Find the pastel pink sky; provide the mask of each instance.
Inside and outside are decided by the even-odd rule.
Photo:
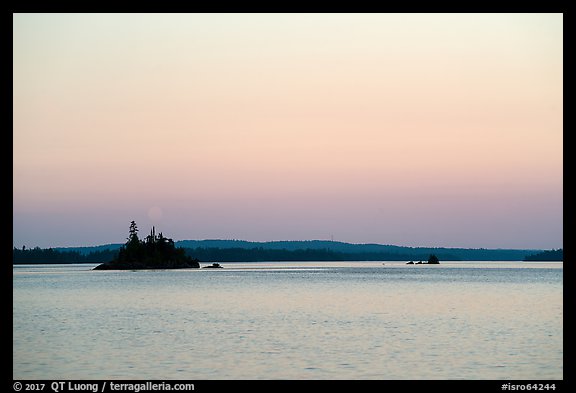
[[[563,246],[563,14],[15,14],[13,18],[13,241],[15,247],[92,245],[124,242],[131,219],[146,233],[153,224],[174,240],[215,238],[265,241],[321,239],[416,246],[508,248],[558,248]]]

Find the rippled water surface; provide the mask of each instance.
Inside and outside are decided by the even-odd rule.
[[[13,379],[427,379],[563,379],[563,263],[485,262],[448,262],[432,266],[387,262],[284,262],[280,263],[223,263],[224,269],[200,269],[161,271],[91,271],[92,265],[22,265],[13,267]]]

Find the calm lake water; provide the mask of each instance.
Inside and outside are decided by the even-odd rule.
[[[225,269],[200,269],[159,271],[90,271],[96,265],[22,265],[13,267],[13,379],[453,379],[563,379],[563,263],[485,262],[445,262],[439,265],[406,265],[402,262],[280,262],[274,263],[222,263]]]

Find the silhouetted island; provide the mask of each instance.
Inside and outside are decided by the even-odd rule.
[[[120,249],[117,256],[111,261],[97,266],[92,270],[128,270],[151,269],[167,269],[200,268],[199,260],[187,256],[183,248],[176,248],[172,239],[165,238],[161,232],[156,236],[154,226],[149,234],[144,240],[140,240],[137,235],[138,229],[135,222],[133,220],[130,225],[128,241]]]
[[[431,254],[428,259],[427,263],[430,264],[440,264],[439,259],[435,254]]]

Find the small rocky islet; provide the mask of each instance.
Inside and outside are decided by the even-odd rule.
[[[435,254],[431,254],[429,257],[427,262],[425,263],[420,260],[420,261],[415,263],[412,261],[407,262],[406,264],[412,265],[417,264],[415,265],[424,264],[438,264],[440,263],[438,258]]]

